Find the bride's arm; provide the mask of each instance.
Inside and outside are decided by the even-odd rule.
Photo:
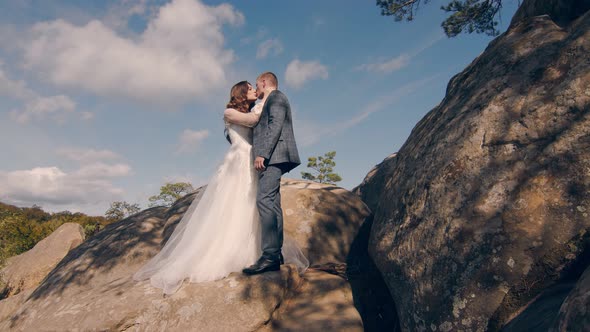
[[[229,108],[224,111],[224,119],[230,123],[237,124],[249,127],[254,127],[258,122],[261,114],[255,114],[254,112],[244,113],[238,111],[234,109]]]

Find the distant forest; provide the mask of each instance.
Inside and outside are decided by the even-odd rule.
[[[107,225],[118,220],[99,216],[89,216],[80,212],[74,213],[67,211],[52,213],[45,212],[41,207],[33,205],[32,207],[18,207],[0,202],[0,267],[3,266],[8,258],[22,253],[32,248],[41,240],[50,234],[60,226],[65,223],[71,222],[80,224],[83,228],[87,238],[104,228]]]

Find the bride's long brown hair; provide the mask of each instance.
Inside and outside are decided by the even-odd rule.
[[[241,112],[246,113],[250,111],[255,104],[255,101],[249,102],[247,100],[248,86],[252,84],[246,81],[241,81],[233,86],[230,92],[230,99],[226,107],[235,109]]]

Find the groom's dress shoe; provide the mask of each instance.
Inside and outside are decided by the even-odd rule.
[[[264,257],[260,257],[256,263],[242,270],[243,274],[252,275],[262,273],[269,271],[280,271],[280,260],[272,260]]]

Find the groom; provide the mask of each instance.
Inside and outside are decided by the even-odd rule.
[[[257,196],[257,206],[260,214],[262,255],[255,264],[243,269],[243,273],[251,275],[271,271],[278,271],[283,261],[281,250],[283,242],[283,215],[281,206],[280,185],[281,176],[299,165],[300,161],[293,131],[291,111],[288,99],[278,88],[278,81],[276,75],[270,72],[265,72],[256,79],[256,94],[263,104],[263,109],[258,123],[254,128],[252,149],[255,157],[254,166],[259,172],[259,184]]]

